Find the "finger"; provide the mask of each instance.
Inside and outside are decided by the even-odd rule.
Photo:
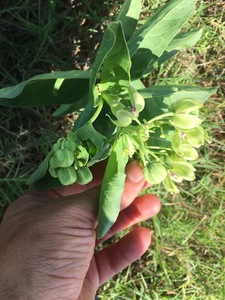
[[[107,247],[99,252],[95,253],[95,262],[97,266],[99,274],[99,285],[101,285],[133,262],[143,255],[149,246],[151,241],[150,233],[147,229],[143,228],[137,228],[125,236],[116,243]],[[99,287],[97,285],[96,289]]]
[[[148,219],[152,217],[158,213],[160,211],[161,205],[159,198],[155,195],[152,195],[146,194],[139,197],[137,197],[131,205],[125,209],[121,211],[118,217],[116,222],[110,229],[106,235],[101,239],[97,241],[98,244],[102,243],[113,235],[120,231],[125,229],[138,223]]]
[[[139,161],[131,161],[126,167],[126,177],[124,190],[122,195],[121,204],[121,210],[122,210],[129,206],[137,196],[144,187],[146,183],[145,178],[144,180],[142,170],[141,168],[138,162]]]

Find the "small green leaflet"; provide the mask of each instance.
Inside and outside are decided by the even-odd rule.
[[[110,156],[106,169],[103,181],[101,188],[99,204],[98,223],[98,239],[104,236],[117,219],[120,209],[121,198],[123,193],[126,175],[125,172],[125,168],[128,161],[128,155],[123,153],[123,143],[121,138],[118,138],[115,143],[115,145]]]

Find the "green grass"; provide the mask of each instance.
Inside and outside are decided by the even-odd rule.
[[[203,112],[206,117],[204,124],[211,138],[211,144],[202,147],[200,157],[195,163],[197,170],[197,181],[182,186],[181,193],[176,196],[169,195],[159,186],[149,191],[158,194],[162,202],[162,210],[157,217],[142,224],[152,230],[152,245],[142,258],[101,287],[99,291],[99,299],[133,299],[154,300],[159,299],[210,300],[225,299],[225,227],[224,223],[225,213],[225,170],[224,166],[225,156],[225,128],[224,124],[225,108],[225,75],[224,71],[225,51],[225,5],[222,1],[198,0],[198,9],[186,25],[186,29],[193,27],[203,29],[203,36],[196,46],[181,53],[174,59],[164,65],[147,79],[149,84],[162,83],[192,84],[207,87],[215,86],[219,90],[204,107]],[[17,1],[14,5],[11,1],[5,0],[0,10],[0,36],[1,44],[0,67],[0,87],[17,83],[34,75],[55,70],[66,70],[74,68],[84,69],[88,67],[93,57],[93,50],[97,47],[104,29],[101,25],[112,15],[121,1],[79,1],[72,5],[73,1]],[[51,145],[72,123],[71,116],[55,120],[51,115],[53,108],[37,109],[16,109],[0,107],[0,215],[9,204],[28,188],[25,184],[25,179],[43,158]],[[164,1],[144,1],[143,19],[154,12]],[[123,232],[112,239],[111,242],[121,237]]]

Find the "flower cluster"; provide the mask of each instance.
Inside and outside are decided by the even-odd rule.
[[[203,145],[205,141],[209,142],[209,138],[205,130],[200,126],[203,120],[199,114],[202,103],[194,99],[182,99],[175,102],[171,105],[168,108],[169,113],[157,117],[157,124],[150,125],[149,132],[155,130],[161,126],[160,120],[168,124],[170,129],[168,135],[164,137],[170,143],[170,147],[164,149],[159,146],[156,152],[152,150],[153,147],[148,147],[148,140],[142,147],[137,145],[135,138],[130,138],[129,143],[133,145],[138,153],[139,159],[143,168],[143,173],[146,180],[151,184],[158,184],[162,182],[167,190],[172,193],[178,193],[179,191],[175,183],[179,183],[184,180],[191,181],[195,180],[195,167],[189,162],[198,159],[198,153],[196,149]],[[151,140],[151,133],[149,136],[149,140]],[[134,153],[134,149],[130,152]],[[147,122],[150,124],[151,120]]]
[[[89,159],[89,154],[85,147],[75,141],[75,137],[73,133],[71,133],[65,138],[60,138],[53,146],[52,150],[52,154],[49,161],[49,172],[53,178],[58,178],[62,185],[69,185],[75,182],[82,184],[86,184],[92,180],[92,174],[90,170],[86,165]]]

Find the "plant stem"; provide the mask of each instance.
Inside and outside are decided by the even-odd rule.
[[[147,124],[150,124],[156,121],[164,118],[173,116],[175,114],[171,112],[169,113],[167,113],[157,116],[154,118],[148,121]]]

